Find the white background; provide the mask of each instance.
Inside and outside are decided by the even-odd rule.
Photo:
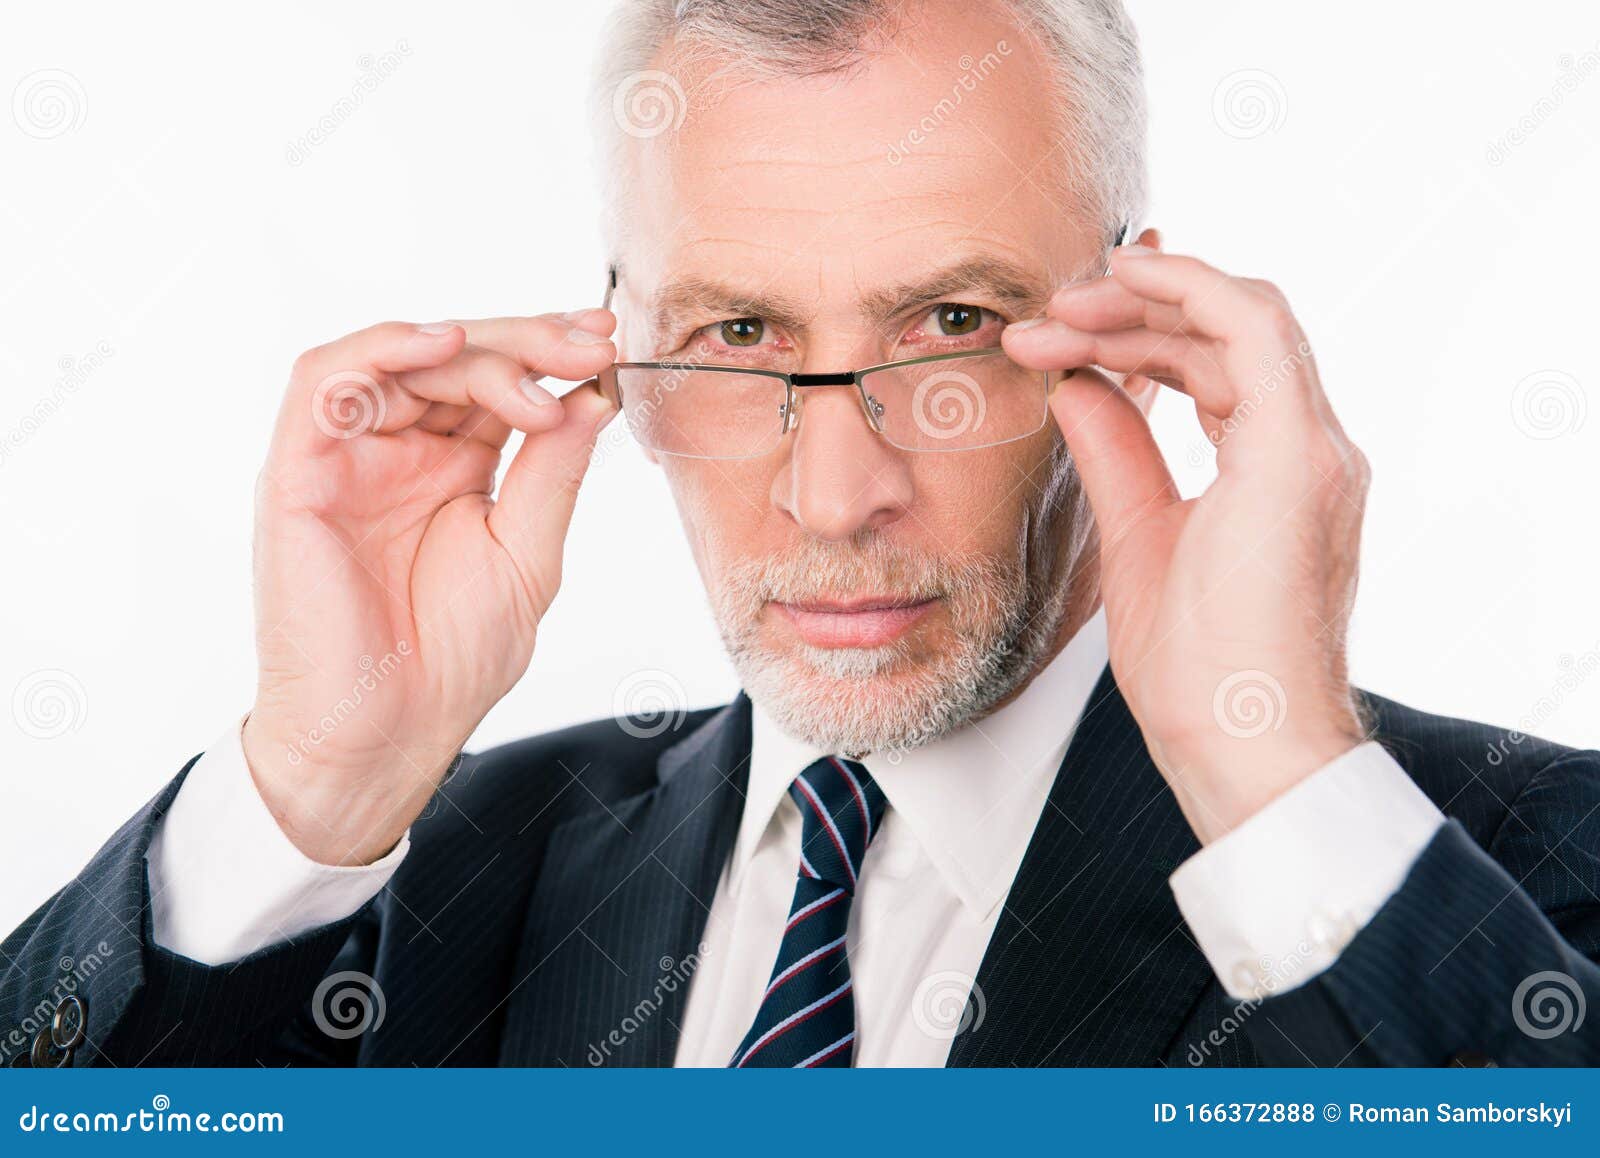
[[[72,874],[129,813],[248,707],[253,691],[249,546],[252,485],[289,364],[301,349],[376,320],[539,312],[595,304],[602,272],[583,100],[601,5],[563,4],[196,6],[180,19],[129,6],[27,5],[8,15],[0,58],[0,310],[0,531],[7,545],[0,613],[0,930],[10,928]],[[1334,406],[1375,466],[1352,655],[1357,682],[1394,698],[1587,746],[1600,746],[1600,561],[1595,510],[1600,421],[1594,194],[1600,186],[1600,18],[1590,0],[1523,4],[1489,22],[1432,6],[1137,3],[1152,104],[1153,213],[1170,246],[1284,286],[1312,338]],[[591,472],[571,535],[565,581],[529,676],[485,721],[474,747],[614,712],[640,687],[677,686],[692,706],[725,701],[735,689],[661,478],[626,444]],[[1156,411],[1160,436],[1187,492],[1202,487],[1212,466],[1187,405],[1167,398]],[[363,99],[319,144],[295,146],[353,90]],[[371,92],[358,82],[384,52],[400,62]]]

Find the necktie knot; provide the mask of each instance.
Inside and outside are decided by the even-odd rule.
[[[887,799],[862,764],[842,757],[828,756],[814,762],[799,774],[789,790],[802,815],[802,848],[799,875],[820,880],[854,893],[864,854],[881,823]]]

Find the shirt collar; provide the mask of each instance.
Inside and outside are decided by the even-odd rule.
[[[953,892],[977,915],[986,917],[1008,892],[1079,719],[1108,659],[1103,609],[1086,622],[1063,649],[1006,706],[927,745],[906,752],[868,755],[862,760],[890,802],[889,824],[906,824]],[[747,794],[731,865],[731,878],[736,885],[774,818],[795,776],[813,761],[829,753],[786,734],[760,704],[752,702],[752,747]]]

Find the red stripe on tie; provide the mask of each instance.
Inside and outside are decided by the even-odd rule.
[[[770,984],[763,996],[763,1002],[790,980],[806,971],[813,965],[845,950],[845,941],[841,938],[838,943],[825,951],[810,956],[783,973]]]
[[[741,1058],[738,1064],[738,1068],[745,1066],[750,1058],[773,1042],[782,1038],[792,1029],[808,1020],[812,1017],[835,1004],[851,992],[852,984],[847,982],[832,998],[822,1003],[783,1027],[782,1029],[763,1039]]]
[[[835,835],[833,823],[808,783],[802,777],[797,777],[796,782],[815,812],[834,845],[849,876],[852,890],[857,881],[856,873],[844,848],[839,837]]]
[[[789,932],[799,923],[813,914],[831,906],[849,895],[844,890],[840,889],[824,900],[812,904],[793,916],[791,918],[785,928],[785,933]]]
[[[830,756],[830,761],[845,781],[856,801],[861,813],[865,833],[868,841],[872,840],[873,832],[869,810],[855,780],[837,759]]]

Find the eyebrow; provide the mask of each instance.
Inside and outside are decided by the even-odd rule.
[[[1050,285],[1043,270],[1033,271],[1004,258],[980,254],[965,258],[920,277],[864,294],[860,298],[861,309],[876,323],[883,323],[913,307],[961,298],[976,291],[987,294],[1000,305],[1015,311],[1038,310],[1050,296]]]
[[[1033,271],[1004,258],[981,254],[967,257],[918,277],[860,294],[857,306],[872,324],[882,324],[913,307],[954,299],[978,291],[988,294],[997,304],[1020,313],[1037,312],[1050,295],[1050,285],[1044,270]],[[805,330],[815,310],[802,301],[762,289],[751,290],[713,278],[689,277],[667,283],[654,296],[649,310],[656,332],[673,332],[684,315],[724,318],[758,317],[792,329]]]

